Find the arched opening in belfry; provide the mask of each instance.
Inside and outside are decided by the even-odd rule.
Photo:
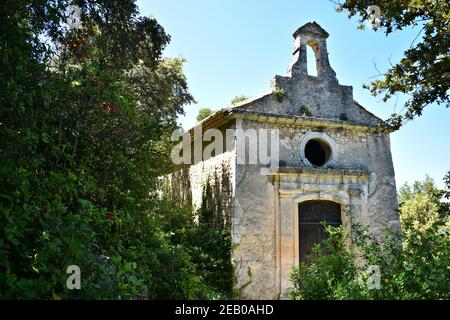
[[[307,71],[308,75],[317,77],[317,73],[315,55],[313,49],[309,46],[307,46]]]
[[[324,241],[327,237],[323,223],[336,227],[342,224],[341,217],[341,208],[340,204],[332,201],[314,200],[299,203],[298,208],[299,220],[299,258],[300,262],[310,263],[310,262],[314,261],[315,253],[313,249],[315,245]],[[328,253],[328,248],[322,244],[321,248],[323,253]]]
[[[314,40],[310,40],[307,44],[306,46],[307,50],[307,71],[308,75],[313,76],[318,76],[319,70],[319,65],[318,67],[319,59],[319,46],[318,42]]]

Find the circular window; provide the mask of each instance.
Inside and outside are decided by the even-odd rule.
[[[311,139],[306,143],[305,148],[305,156],[308,161],[313,165],[318,166],[322,166],[330,159],[331,151],[330,147],[327,143],[322,140],[318,139]]]

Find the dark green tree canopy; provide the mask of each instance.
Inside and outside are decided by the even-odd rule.
[[[450,65],[450,35],[449,31],[450,21],[450,2],[445,0],[429,1],[425,0],[411,1],[395,1],[385,0],[370,2],[362,0],[349,0],[342,2],[337,2],[339,11],[347,11],[350,18],[358,14],[361,28],[367,22],[371,22],[371,17],[367,7],[372,4],[379,6],[381,11],[380,21],[380,28],[387,34],[413,26],[420,29],[416,38],[409,49],[404,52],[404,57],[384,74],[382,79],[375,80],[371,84],[366,86],[373,95],[383,95],[383,101],[387,100],[397,93],[406,94],[410,96],[402,112],[391,116],[388,123],[397,129],[406,121],[421,115],[424,108],[433,103],[449,107]]]
[[[183,60],[163,58],[162,53],[170,38],[155,19],[141,16],[133,0],[26,1],[10,0],[0,6],[0,216],[0,299],[113,299],[160,298],[173,299],[200,298],[229,290],[232,276],[221,277],[224,272],[232,273],[228,230],[195,225],[191,208],[179,209],[177,204],[159,197],[158,178],[172,169],[170,158],[172,131],[178,128],[177,117],[184,112],[183,107],[193,101],[182,70]],[[78,265],[82,271],[82,290],[68,291],[66,268],[70,265]],[[74,3],[81,9],[81,26],[73,29],[68,26],[69,5]],[[220,279],[213,271],[219,269]]]

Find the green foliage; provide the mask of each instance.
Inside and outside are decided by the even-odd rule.
[[[347,114],[343,113],[342,112],[339,116],[339,119],[343,121],[347,121],[349,120]]]
[[[337,228],[327,227],[328,238],[314,249],[314,255],[310,258],[312,262],[308,264],[301,263],[299,268],[292,271],[291,278],[293,282],[292,297],[296,299],[449,299],[450,287],[450,227],[449,214],[444,215],[439,214],[440,200],[433,196],[433,190],[423,191],[422,186],[429,186],[429,181],[425,180],[419,189],[413,193],[402,204],[400,214],[402,229],[401,238],[391,230],[387,229],[382,240],[373,238],[367,228],[363,228],[357,224],[352,226],[351,246],[344,245],[347,239],[341,227]],[[370,288],[367,284],[369,266],[379,266],[381,273],[381,288]],[[327,248],[327,254],[321,249]]]
[[[156,195],[158,177],[170,170],[171,133],[177,126],[177,116],[183,112],[183,106],[194,101],[188,91],[181,60],[161,58],[161,52],[171,39],[155,19],[140,16],[134,1],[77,1],[82,13],[82,29],[68,30],[64,23],[68,2],[30,1],[13,0],[0,7],[0,58],[0,148],[2,155],[0,168],[0,299],[141,299],[186,299],[215,297],[225,291],[224,281],[211,271],[226,264],[225,255],[228,251],[227,234],[196,225],[191,210],[177,208],[172,201],[158,199]],[[73,264],[80,266],[82,289],[70,291],[66,287],[66,267]]]
[[[213,114],[213,111],[209,108],[201,108],[199,111],[199,112],[196,119],[197,119],[198,123],[199,122],[207,118],[208,117]]]
[[[231,101],[231,104],[236,104],[245,100],[249,98],[248,97],[244,95],[242,95],[234,97]]]
[[[443,197],[445,197],[448,201],[450,198],[450,170],[443,179],[446,186],[446,190],[443,191]]]
[[[244,290],[251,284],[253,280],[253,276],[252,271],[250,266],[248,266],[246,271],[248,279],[246,282],[239,286],[238,285],[238,281],[236,273],[234,273],[233,282],[233,293],[232,298],[235,300],[241,300]],[[235,269],[234,272],[236,271]]]
[[[278,87],[274,87],[272,90],[272,92],[275,97],[280,104],[284,99],[284,97],[285,93],[283,89]]]
[[[357,266],[353,264],[355,257],[352,251],[346,249],[345,244],[345,237],[343,233],[342,226],[336,228],[329,226],[325,226],[328,237],[321,245],[317,245],[313,248],[313,252],[309,259],[312,260],[311,264],[300,263],[299,267],[292,270],[291,276],[294,286],[291,290],[291,295],[293,299],[340,299],[344,297],[356,298],[360,298],[359,291],[359,283],[354,279],[357,279],[358,271]],[[332,254],[325,254],[323,250],[325,248]]]
[[[209,289],[207,297],[222,298],[231,298],[233,293],[233,281],[232,281],[234,270],[231,261],[231,234],[228,228],[223,228],[216,226],[212,226],[205,223],[199,223],[201,224],[191,230],[182,243],[189,244],[189,255],[195,264],[198,274],[201,275],[205,285],[207,285]]]
[[[367,87],[373,95],[383,94],[383,100],[386,101],[395,94],[405,93],[411,96],[405,105],[406,111],[402,114],[393,114],[389,120],[389,124],[398,128],[406,121],[421,115],[425,107],[433,103],[442,104],[448,107],[450,103],[448,92],[450,80],[450,57],[449,53],[450,41],[448,30],[450,23],[450,3],[446,1],[429,1],[425,0],[413,1],[392,1],[385,0],[375,2],[381,8],[380,25],[387,35],[395,31],[410,27],[419,27],[419,31],[410,48],[404,52],[404,57],[384,74],[382,79],[375,80]],[[359,14],[361,26],[371,19],[367,11],[368,2],[363,0],[348,0],[339,5],[338,11],[348,11],[350,18]]]
[[[221,198],[221,193],[227,188],[229,183],[227,170],[225,166],[222,166],[222,178],[219,184],[219,179],[215,174],[211,181],[209,176],[203,188],[202,203],[196,215],[198,219],[198,230],[200,230],[196,237],[191,239],[188,243],[193,243],[197,249],[192,255],[201,267],[201,271],[207,281],[211,283],[217,290],[221,298],[232,298],[234,294],[234,283],[235,271],[231,260],[232,247],[231,228],[230,221],[231,217],[227,215],[227,211],[221,211],[222,206],[226,205]],[[205,256],[205,252],[210,253]]]
[[[302,105],[299,107],[298,114],[301,116],[312,116],[312,114],[308,108],[304,105]]]
[[[450,189],[450,185],[447,184],[446,189],[448,190],[441,190],[437,188],[433,180],[427,174],[423,181],[416,181],[411,185],[406,183],[400,187],[399,192],[399,203],[402,208],[404,203],[411,201],[414,197],[422,195],[424,197],[429,198],[429,202],[436,206],[439,213],[444,216],[450,212],[450,207],[448,201],[439,201],[443,198],[447,198]]]

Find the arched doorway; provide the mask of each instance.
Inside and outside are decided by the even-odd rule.
[[[299,225],[299,256],[300,262],[308,262],[307,257],[312,253],[312,249],[314,245],[326,239],[325,227],[320,223],[324,221],[328,224],[334,226],[339,226],[341,223],[341,209],[340,204],[330,201],[318,201],[315,200],[298,203]]]

